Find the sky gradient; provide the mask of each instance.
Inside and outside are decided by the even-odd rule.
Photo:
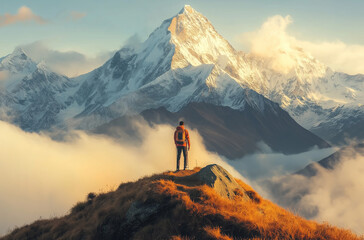
[[[276,15],[285,16],[290,15],[293,21],[287,29],[288,33],[298,39],[315,43],[330,42],[341,42],[347,45],[364,45],[364,31],[362,31],[364,2],[357,0],[347,2],[335,0],[310,0],[300,1],[284,0],[270,1],[266,0],[260,1],[231,0],[227,1],[214,0],[210,1],[201,0],[189,1],[175,0],[171,1],[163,0],[150,1],[144,0],[129,0],[119,1],[115,0],[99,1],[77,0],[52,1],[42,0],[34,1],[16,0],[10,1],[0,0],[0,56],[4,56],[12,52],[16,46],[42,41],[50,48],[60,51],[74,51],[82,53],[89,57],[96,57],[105,53],[120,49],[127,39],[136,34],[143,40],[164,20],[177,14],[185,4],[189,4],[208,18],[220,34],[239,50],[249,51],[248,47],[238,41],[238,37],[243,33],[256,31],[269,18]],[[31,13],[25,19],[20,16],[20,9],[25,6]],[[5,21],[9,16],[13,18],[13,22],[9,24]]]

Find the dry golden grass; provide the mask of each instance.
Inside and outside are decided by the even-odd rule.
[[[197,167],[192,170],[176,171],[173,172],[171,171],[163,173],[163,175],[167,176],[184,177],[189,176],[195,173],[200,171],[202,169],[199,167]]]
[[[97,195],[86,201],[76,204],[69,215],[62,218],[38,221],[34,223],[15,230],[3,239],[138,239],[224,239],[314,239],[361,239],[352,232],[325,224],[321,224],[303,219],[260,197],[252,188],[241,181],[237,180],[244,190],[248,191],[254,200],[246,200],[239,194],[232,200],[222,198],[211,188],[205,185],[201,185],[192,175],[201,169],[195,169],[190,171],[170,172],[143,178],[133,183],[124,183],[115,191]],[[127,212],[136,201],[144,206],[158,204],[158,212],[141,221],[128,223]]]
[[[221,234],[221,229],[216,227],[215,228],[208,226],[206,227],[204,227],[204,229],[208,236],[209,236],[214,239],[223,240],[231,240],[233,239],[225,235]]]
[[[360,239],[358,236],[347,230],[340,229],[326,224],[319,224],[313,221],[309,221],[293,214],[274,204],[269,201],[263,199],[249,186],[238,180],[238,183],[246,190],[251,192],[259,201],[247,201],[243,198],[237,197],[232,201],[221,197],[215,193],[212,189],[206,186],[188,187],[180,185],[168,180],[159,180],[156,187],[161,194],[173,197],[180,200],[186,208],[191,212],[193,216],[214,216],[216,221],[211,221],[213,226],[208,226],[210,236],[213,232],[217,236],[220,231],[234,238],[249,238],[256,237],[264,239]],[[200,197],[198,201],[193,201],[190,196],[193,189],[201,191]]]

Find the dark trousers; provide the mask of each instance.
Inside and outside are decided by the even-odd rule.
[[[177,170],[179,170],[180,162],[181,153],[183,150],[184,160],[184,170],[188,169],[188,151],[186,146],[177,146]]]

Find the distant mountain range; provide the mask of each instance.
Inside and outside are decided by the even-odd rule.
[[[72,79],[50,71],[44,63],[35,63],[22,49],[17,49],[11,54],[0,59],[0,71],[8,75],[7,80],[1,82],[2,86],[0,92],[1,118],[15,123],[25,130],[30,131],[52,130],[56,128],[92,130],[120,117],[137,115],[148,110],[153,111],[167,111],[176,116],[191,106],[198,106],[190,103],[206,103],[207,109],[199,107],[198,111],[205,111],[211,113],[211,105],[216,106],[216,112],[224,109],[230,113],[238,111],[247,119],[255,119],[256,123],[245,126],[253,129],[241,131],[242,135],[233,139],[246,140],[237,144],[249,146],[247,151],[237,147],[236,153],[250,152],[257,148],[256,144],[258,140],[264,141],[274,149],[288,153],[302,151],[317,145],[321,147],[328,146],[325,142],[308,132],[304,132],[280,107],[286,110],[299,124],[323,138],[334,143],[343,143],[346,138],[364,138],[364,130],[362,126],[364,115],[363,99],[364,75],[353,76],[332,71],[298,47],[286,53],[293,61],[293,69],[283,73],[276,70],[268,60],[235,50],[222,36],[218,34],[208,19],[189,6],[185,6],[177,15],[164,21],[142,44],[125,46],[103,65],[91,72]],[[245,121],[223,126],[231,131],[242,127],[248,122]],[[221,113],[217,118],[222,119],[225,114]],[[289,139],[289,145],[283,146],[287,141],[283,138]],[[288,121],[285,131],[281,131]],[[294,147],[302,143],[302,147]]]

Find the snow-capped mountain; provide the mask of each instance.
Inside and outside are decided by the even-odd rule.
[[[21,48],[16,48],[13,53],[6,56],[0,59],[0,71],[6,71],[13,75],[16,75],[20,74],[24,75],[28,74],[32,72],[36,69],[36,63],[29,58],[26,54]]]
[[[88,116],[88,120],[82,119],[82,127],[88,128],[94,124],[99,124],[129,112],[139,112],[146,109],[164,106],[170,110],[175,111],[192,101],[212,101],[218,104],[232,107],[236,109],[244,107],[245,102],[249,102],[259,108],[265,108],[260,95],[242,85],[228,73],[233,65],[241,70],[240,75],[252,75],[252,71],[243,58],[236,58],[237,53],[226,40],[219,35],[205,17],[187,5],[179,14],[172,18],[164,21],[161,26],[154,31],[144,43],[137,47],[126,46],[115,54],[113,58],[97,69],[87,74],[74,79],[82,84],[74,97],[75,105],[83,110],[77,117]],[[229,59],[233,59],[235,63],[229,63]],[[247,96],[246,92],[250,92]]]
[[[346,120],[354,111],[359,122],[362,117],[362,107],[357,104],[363,100],[362,91],[364,77],[335,73],[299,48],[283,49],[280,54],[290,59],[290,68],[279,72],[274,61],[235,50],[214,28],[207,18],[187,5],[175,16],[164,21],[142,44],[125,46],[102,66],[87,74],[71,79],[49,71],[44,64],[36,64],[20,49],[0,60],[0,70],[9,75],[8,80],[0,93],[2,104],[12,111],[18,124],[28,130],[48,129],[53,126],[70,126],[74,128],[90,129],[126,114],[137,114],[147,109],[163,107],[172,112],[176,112],[191,102],[204,102],[227,107],[237,110],[242,110],[248,105],[261,113],[274,105],[269,99],[280,104],[297,121],[308,129],[313,129],[318,133],[326,133],[331,127],[346,126],[354,119]],[[330,117],[336,112],[335,118]]]
[[[174,115],[186,112],[204,113],[205,116],[213,116],[218,123],[211,122],[206,118],[206,123],[219,128],[221,133],[238,123],[240,132],[231,132],[235,137],[230,140],[236,147],[236,152],[228,154],[229,144],[220,152],[229,157],[240,157],[244,154],[251,153],[258,149],[257,144],[264,140],[273,150],[289,153],[302,152],[314,146],[327,147],[327,143],[301,127],[285,112],[278,105],[257,92],[256,89],[269,89],[268,84],[261,75],[257,64],[250,60],[248,56],[238,52],[218,33],[205,17],[187,5],[175,16],[164,21],[148,38],[145,42],[137,46],[125,46],[102,66],[87,74],[71,79],[52,72],[42,63],[35,63],[23,51],[18,50],[1,61],[2,70],[10,73],[2,93],[6,107],[11,111],[12,121],[29,131],[49,130],[53,127],[63,127],[80,128],[89,130],[123,116],[136,115],[151,109],[164,109]],[[214,138],[210,150],[217,151],[226,137],[215,137],[206,130],[205,138]],[[231,121],[226,122],[224,118],[213,114],[215,110],[226,115]],[[204,129],[190,113],[191,123]],[[198,106],[190,103],[204,103]],[[191,106],[195,107],[193,112]],[[241,139],[244,143],[239,143]]]
[[[146,41],[139,46],[126,46],[119,51],[101,67],[85,75],[79,77],[74,80],[80,83],[80,87],[74,97],[73,109],[83,109],[76,117],[80,120],[82,128],[89,128],[130,112],[138,113],[146,109],[163,106],[172,111],[177,111],[190,102],[198,102],[205,101],[242,110],[247,102],[263,112],[267,100],[254,90],[266,88],[267,83],[263,81],[258,68],[237,51],[220,35],[216,31],[210,22],[202,15],[189,6],[185,6],[177,15],[164,21],[149,37]],[[79,125],[73,118],[69,122]],[[65,109],[65,115],[69,116],[68,109]],[[255,84],[260,80],[260,85]]]
[[[106,64],[90,73],[77,78],[76,81],[83,83],[74,98],[78,109],[83,109],[79,116],[90,116],[89,121],[81,120],[87,129],[93,124],[111,119],[130,111],[137,112],[150,108],[165,106],[168,110],[177,111],[189,102],[194,101],[213,101],[224,106],[229,106],[235,109],[243,108],[245,98],[238,92],[248,89],[252,90],[279,104],[291,114],[301,125],[316,132],[327,139],[333,139],[329,133],[341,129],[345,132],[345,126],[352,124],[354,115],[357,123],[364,115],[363,107],[359,104],[364,101],[364,94],[361,94],[364,84],[364,77],[360,75],[354,76],[334,72],[298,47],[293,47],[281,50],[279,57],[290,61],[290,67],[281,71],[277,70],[277,63],[271,59],[267,59],[237,51],[220,35],[216,31],[208,19],[189,6],[185,6],[177,15],[163,22],[161,26],[154,31],[145,42],[138,46],[126,46],[116,53]],[[262,107],[258,99],[249,101],[258,107]]]
[[[0,63],[0,71],[7,75],[7,79],[2,82],[0,99],[2,108],[2,119],[9,119],[24,129],[30,131],[36,131],[50,128],[59,122],[58,115],[61,109],[67,108],[67,99],[71,89],[77,86],[73,81],[64,76],[55,73],[49,70],[43,62],[39,63],[34,62],[22,49],[16,49],[13,53],[2,59]]]

